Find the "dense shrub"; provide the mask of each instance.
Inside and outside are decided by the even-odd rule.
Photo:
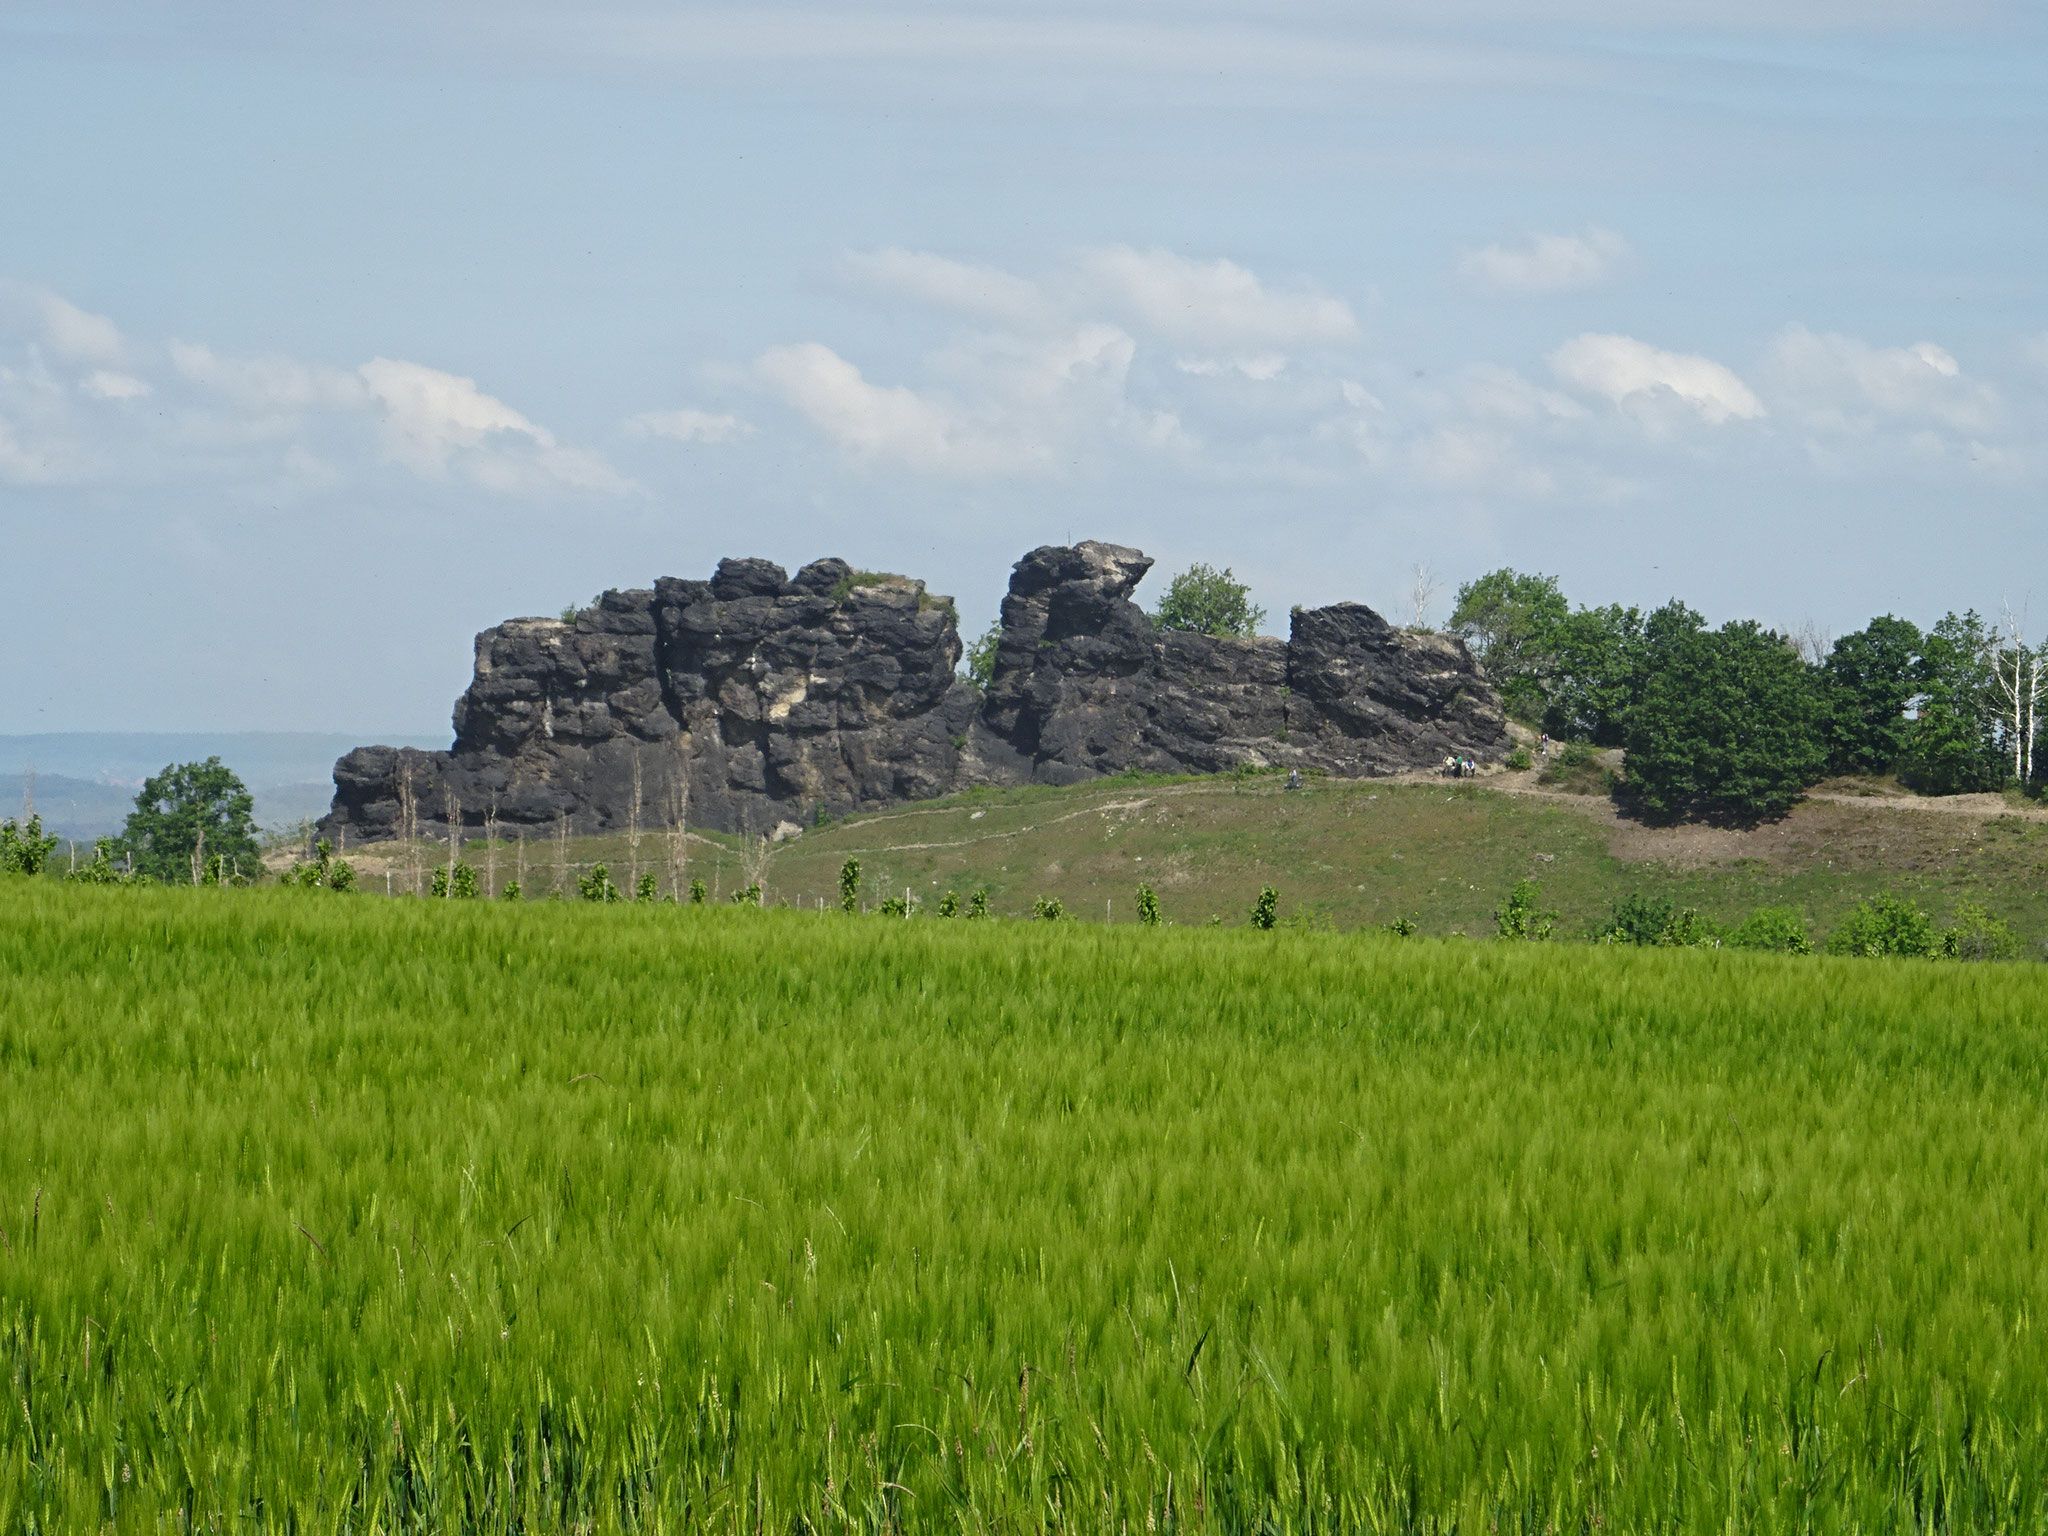
[[[1795,908],[1769,905],[1755,910],[1725,937],[1729,947],[1748,950],[1803,954],[1811,954],[1814,946],[1804,918]]]
[[[1933,957],[1941,952],[1941,938],[1930,915],[1909,899],[1883,893],[1859,902],[1826,942],[1826,951],[1831,954],[1865,957]]]

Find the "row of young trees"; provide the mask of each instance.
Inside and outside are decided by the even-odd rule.
[[[1714,627],[1678,599],[1647,614],[1632,606],[1572,607],[1553,578],[1501,569],[1460,587],[1449,627],[1466,639],[1499,688],[1510,715],[1562,739],[1626,748],[1626,792],[1652,820],[1702,813],[1752,819],[1783,814],[1809,786],[1832,774],[1893,774],[1928,795],[2042,786],[2044,764],[2036,765],[2036,705],[2043,693],[2042,650],[2027,645],[2015,622],[1994,626],[1976,613],[1948,614],[1928,630],[1889,614],[1828,645],[1796,639],[1747,620]]]

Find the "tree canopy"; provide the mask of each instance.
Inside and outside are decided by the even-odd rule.
[[[1827,759],[1823,698],[1818,677],[1781,636],[1750,621],[1732,622],[1710,632],[1699,615],[1675,602],[1651,615],[1647,623],[1641,689],[1628,717],[1626,772],[1628,791],[1648,819],[1669,821],[1694,812],[1752,821],[1784,814],[1825,771]]]
[[[1554,576],[1528,575],[1504,567],[1459,587],[1449,628],[1467,642],[1497,688],[1511,714],[1533,717],[1541,712],[1545,696],[1545,682],[1553,664],[1558,629],[1570,618],[1570,608]]]
[[[1265,610],[1250,603],[1248,585],[1236,580],[1230,567],[1220,571],[1199,561],[1172,579],[1152,618],[1158,629],[1221,636],[1247,637],[1256,634],[1266,617]]]
[[[143,784],[120,839],[139,870],[164,883],[193,883],[199,861],[222,857],[231,872],[253,873],[258,862],[252,798],[242,781],[215,756],[201,762],[170,765]]]
[[[1837,639],[1822,670],[1827,688],[1830,767],[1836,773],[1882,774],[1892,771],[1905,755],[1912,740],[1914,722],[1906,712],[1920,689],[1921,631],[1909,621],[1888,615],[1874,619],[1864,630]]]
[[[1995,698],[1989,658],[1993,648],[1992,635],[1975,611],[1947,615],[1924,635],[1916,673],[1920,692],[1916,720],[1900,764],[1902,777],[1915,788],[1930,794],[1968,793],[1998,788],[2007,778],[2007,766],[2000,745],[2001,712]]]

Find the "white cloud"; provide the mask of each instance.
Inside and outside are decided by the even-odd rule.
[[[151,386],[142,380],[131,375],[108,370],[97,370],[81,381],[80,387],[83,392],[95,398],[106,400],[124,400],[145,397],[153,392]]]
[[[679,408],[671,410],[643,412],[627,420],[626,429],[633,436],[670,438],[678,441],[717,444],[732,442],[753,434],[756,429],[737,415],[728,413],[713,413],[691,408]]]
[[[283,357],[223,356],[202,345],[173,340],[166,348],[173,367],[185,379],[220,393],[241,409],[249,413],[300,412],[317,405],[348,407],[360,405],[366,397],[360,377],[342,370],[317,369]]]
[[[940,309],[1014,323],[1036,323],[1047,319],[1050,307],[1038,284],[996,268],[965,263],[929,252],[887,248],[876,251],[849,253],[841,260],[845,273],[863,285]]]
[[[1126,332],[1105,322],[1088,322],[1044,336],[982,331],[959,336],[928,359],[941,387],[921,389],[870,382],[853,362],[818,342],[769,349],[754,364],[754,376],[856,461],[894,463],[919,472],[969,476],[1055,473],[1093,445],[1111,440],[1152,449],[1185,449],[1192,439],[1173,413],[1133,406],[1127,397],[1128,376],[1137,345]]]
[[[464,377],[406,361],[379,357],[353,370],[310,365],[289,358],[228,356],[199,343],[173,340],[157,348],[132,343],[109,321],[43,291],[0,281],[0,479],[24,483],[160,483],[182,479],[243,484],[261,492],[342,484],[352,463],[359,475],[379,458],[426,478],[458,477],[489,489],[524,494],[570,489],[620,495],[634,488],[598,455],[559,443],[552,433]],[[81,405],[80,401],[125,402],[153,400],[148,411],[113,411]]]
[[[129,347],[112,319],[85,310],[46,289],[0,277],[0,334],[20,336],[56,355],[63,362],[107,367],[120,366],[128,360]]]
[[[385,445],[392,458],[423,474],[444,473],[457,450],[480,447],[492,434],[515,434],[546,450],[555,447],[554,437],[499,400],[480,391],[473,380],[414,363],[378,357],[357,369],[372,398],[382,408]]]
[[[1247,357],[1227,358],[1180,358],[1175,365],[1181,372],[1202,377],[1216,377],[1231,371],[1255,382],[1270,382],[1278,378],[1286,371],[1289,360],[1285,353],[1265,353]]]
[[[1144,251],[1121,245],[1084,251],[1077,262],[1081,279],[1105,306],[1149,332],[1186,346],[1217,351],[1266,352],[1298,345],[1337,345],[1353,341],[1359,329],[1349,305],[1310,286],[1270,291],[1253,272],[1227,259],[1195,260],[1156,248]]]
[[[1630,255],[1630,245],[1614,231],[1593,227],[1578,235],[1537,233],[1517,246],[1492,245],[1465,253],[1459,263],[1459,274],[1474,287],[1505,294],[1536,295],[1591,288],[1607,280]]]
[[[1767,412],[1752,390],[1729,368],[1703,356],[1668,352],[1626,335],[1585,333],[1565,343],[1549,356],[1552,371],[1561,382],[1619,404],[1639,404],[1654,407],[1661,398],[1681,401],[1709,423],[1760,419]]]
[[[780,397],[848,452],[862,459],[894,459],[914,469],[952,469],[981,458],[964,439],[961,427],[947,407],[908,388],[870,384],[855,365],[820,343],[806,343],[772,348],[756,360],[755,371]]]
[[[1895,423],[1922,422],[1974,437],[1992,432],[2001,419],[2001,404],[1995,390],[1966,378],[1954,356],[1931,341],[1884,349],[1840,334],[1818,334],[1799,324],[1781,331],[1767,354],[1766,368],[1773,397],[1790,416],[1812,431],[1867,436]]]

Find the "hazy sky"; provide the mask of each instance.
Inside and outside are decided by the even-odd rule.
[[[1024,549],[1089,536],[1142,546],[1170,570],[1203,558],[1247,576],[1283,634],[1288,606],[1359,598],[1406,618],[1415,566],[1454,584],[1501,563],[1556,573],[1580,602],[1688,600],[1709,615],[1849,629],[1873,614],[2025,602],[2048,627],[2048,20],[2042,5],[1962,0],[1403,0],[1399,3],[795,5],[0,2],[0,732],[106,729],[442,730],[482,626],[751,553],[794,566],[824,553],[924,577],[983,627]]]

